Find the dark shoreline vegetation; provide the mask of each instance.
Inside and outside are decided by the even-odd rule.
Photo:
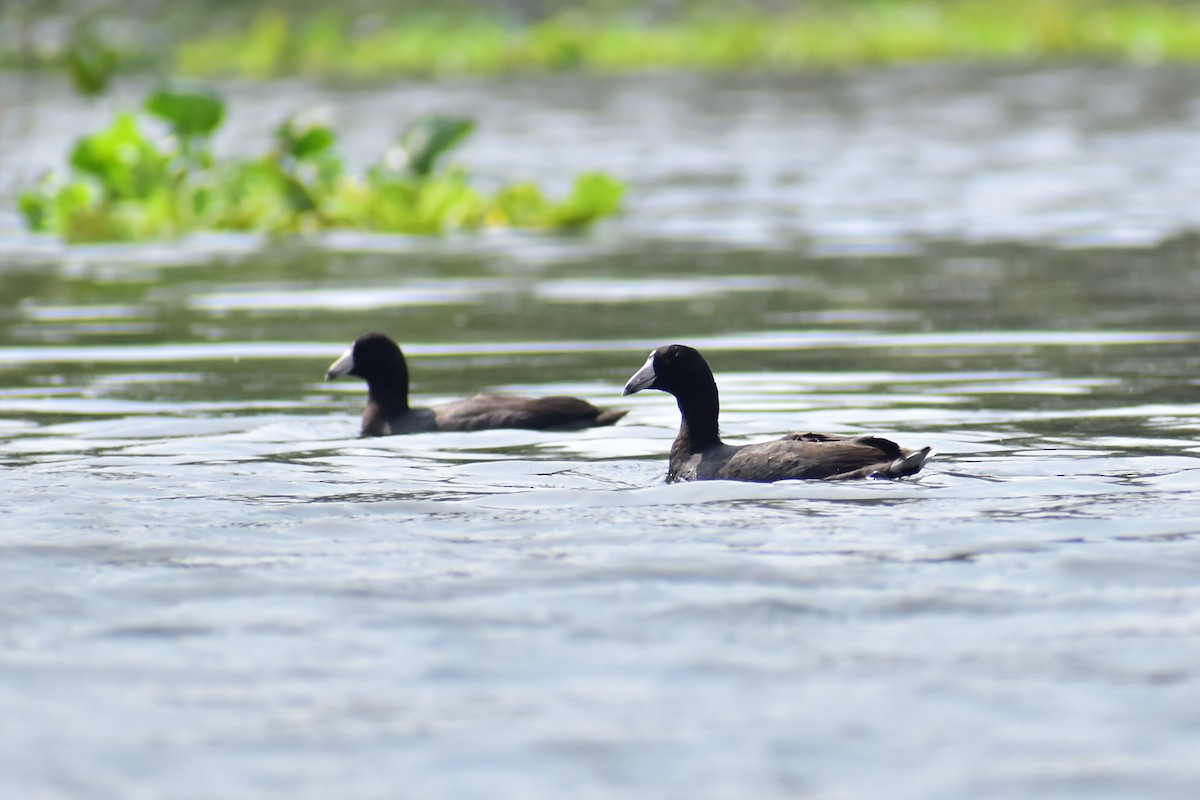
[[[112,59],[124,70],[150,70],[190,77],[267,79],[292,76],[365,79],[406,76],[489,75],[535,70],[625,71],[644,69],[794,69],[937,60],[1078,58],[1149,61],[1200,59],[1200,4],[1188,1],[1094,0],[860,0],[726,4],[691,2],[637,4],[614,0],[579,4],[566,11],[552,4],[521,0],[502,7],[455,2],[351,3],[336,7],[310,2],[248,2],[217,10],[204,3],[167,4],[160,0],[68,4],[51,1],[40,4],[14,4],[0,12],[0,67],[61,66],[76,57]]]
[[[31,231],[58,234],[69,242],[140,241],[173,237],[200,230],[247,231],[286,234],[335,229],[426,235],[488,227],[571,230],[583,228],[617,211],[625,188],[621,182],[600,172],[579,174],[570,195],[561,201],[549,200],[534,183],[509,184],[490,197],[471,187],[467,171],[458,165],[443,166],[444,157],[475,129],[471,119],[429,114],[414,121],[364,176],[347,175],[335,151],[336,133],[319,120],[298,115],[277,127],[273,147],[262,157],[216,162],[209,144],[225,115],[223,99],[203,87],[175,87],[156,90],[145,102],[145,111],[170,127],[169,137],[149,137],[135,115],[121,112],[108,129],[80,139],[70,155],[70,175],[49,174],[38,188],[21,194],[19,207]]]

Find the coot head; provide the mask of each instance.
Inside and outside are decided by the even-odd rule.
[[[715,392],[715,383],[710,366],[697,350],[682,344],[672,344],[657,348],[651,352],[645,364],[627,382],[623,394],[628,395],[647,389],[654,389],[670,393],[678,398],[692,394]]]
[[[352,344],[329,368],[326,374],[326,380],[332,380],[344,375],[351,375],[359,377],[371,384],[391,384],[402,383],[407,389],[408,378],[406,361],[398,345],[387,335],[380,333],[367,333],[357,338]]]

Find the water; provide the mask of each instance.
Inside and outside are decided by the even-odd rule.
[[[1200,626],[1198,326],[1194,192],[1184,192],[1190,155],[1169,149],[1195,132],[1200,85],[1176,70],[1051,71],[897,71],[799,80],[664,78],[598,83],[604,103],[566,102],[572,82],[440,85],[441,97],[478,100],[489,125],[512,107],[557,114],[538,128],[512,117],[474,152],[492,177],[547,156],[547,177],[605,163],[647,164],[625,218],[581,239],[503,235],[438,243],[340,234],[313,248],[209,235],[175,246],[62,249],[18,235],[4,241],[0,291],[0,783],[6,795],[34,798],[612,797],[1193,798],[1200,786],[1195,757]],[[699,346],[718,372],[726,436],[741,443],[796,430],[880,433],[939,453],[918,479],[890,483],[665,486],[666,456],[679,414],[665,394],[619,395],[651,347],[671,340]],[[568,434],[516,431],[357,439],[362,384],[321,382],[325,367],[364,329],[392,331],[410,354],[416,395],[430,402],[484,388],[577,395],[631,412],[617,427]],[[1023,193],[998,218],[956,202],[957,190],[1041,163],[1043,178],[1006,183]],[[768,169],[790,131],[804,139],[834,138],[850,129],[829,172],[815,151],[794,179]],[[926,176],[934,145],[954,139],[956,126],[976,132],[956,150],[960,181]],[[897,183],[866,181],[872,171],[915,178],[892,217],[881,213]],[[362,92],[395,105],[435,95],[427,86]],[[677,144],[638,132],[652,123],[698,130]],[[23,108],[38,125],[73,108],[65,102]],[[862,183],[839,183],[837,164],[862,164]],[[503,144],[520,132],[532,138],[506,163]],[[1045,145],[1048,128],[1084,149]],[[716,148],[727,133],[745,147]]]

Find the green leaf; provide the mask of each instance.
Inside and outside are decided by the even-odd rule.
[[[600,218],[613,214],[618,209],[625,190],[623,183],[603,173],[584,173],[577,178],[572,193],[561,203],[553,203],[545,198],[535,183],[519,183],[504,187],[495,197],[493,218],[497,223],[526,228],[580,228],[590,225]]]
[[[190,198],[190,213],[197,218],[203,218],[209,211],[213,204],[213,192],[211,187],[203,186],[195,189]]]
[[[329,127],[313,120],[306,115],[298,115],[287,120],[276,129],[276,135],[280,151],[298,160],[304,160],[328,152],[335,144],[337,140],[336,133]]]
[[[316,127],[308,130],[293,143],[292,153],[298,160],[321,153],[331,148],[336,141],[336,136],[330,128]]]
[[[128,114],[118,114],[110,128],[81,140],[71,154],[70,164],[74,169],[91,176],[99,182],[104,193],[111,198],[143,198],[170,178],[170,159],[142,135],[133,116]]]
[[[494,201],[495,213],[493,217],[497,224],[515,227],[540,227],[546,214],[547,203],[540,189],[536,184],[525,182],[503,187],[498,193]]]
[[[331,148],[336,141],[336,136],[330,128],[315,127],[307,130],[289,142],[287,152],[299,160],[321,153]]]
[[[280,188],[293,214],[297,215],[316,210],[318,206],[317,200],[313,196],[308,187],[291,175],[283,174],[281,178]]]
[[[146,111],[166,121],[170,124],[175,135],[185,139],[211,136],[222,122],[225,110],[224,101],[214,92],[203,87],[185,87],[175,86],[161,88],[154,92],[145,103]]]
[[[89,96],[104,94],[118,64],[116,51],[105,44],[91,31],[75,32],[71,38],[65,58],[66,69],[73,84],[80,93]]]
[[[417,210],[420,227],[429,232],[436,233],[462,228],[477,228],[482,222],[485,206],[477,191],[470,187],[464,180],[452,178],[421,182],[418,197]]]
[[[30,229],[35,232],[43,232],[49,228],[49,214],[50,198],[41,193],[33,192],[25,192],[20,195],[18,203],[20,212],[25,219]]]
[[[554,226],[564,228],[576,228],[590,225],[600,218],[614,214],[618,209],[626,188],[624,183],[604,173],[593,172],[578,175],[572,194],[551,212],[551,222]]]
[[[471,119],[441,115],[426,115],[413,122],[400,137],[398,144],[401,149],[404,166],[414,175],[421,178],[429,177],[441,158],[474,130],[475,124]]]

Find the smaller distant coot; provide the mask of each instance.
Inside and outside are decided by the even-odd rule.
[[[409,380],[406,360],[398,345],[389,337],[380,333],[367,333],[357,338],[346,352],[329,367],[325,380],[332,380],[346,374],[363,378],[368,384],[368,397],[362,419],[362,436],[377,436],[442,431],[472,431],[503,428],[569,430],[613,424],[628,412],[621,410],[600,409],[581,399],[567,396],[556,396],[533,398],[481,394],[462,400],[428,408],[410,407],[408,398]]]
[[[719,402],[717,387],[709,365],[697,350],[684,345],[674,344],[652,350],[644,366],[630,378],[623,392],[626,396],[649,388],[667,392],[676,398],[682,417],[680,429],[670,452],[668,482],[719,479],[765,482],[793,479],[837,480],[868,477],[893,478],[916,474],[930,455],[929,446],[916,450],[903,449],[890,440],[873,436],[841,436],[812,433],[794,433],[777,440],[741,446],[727,445],[720,439],[718,427]]]

